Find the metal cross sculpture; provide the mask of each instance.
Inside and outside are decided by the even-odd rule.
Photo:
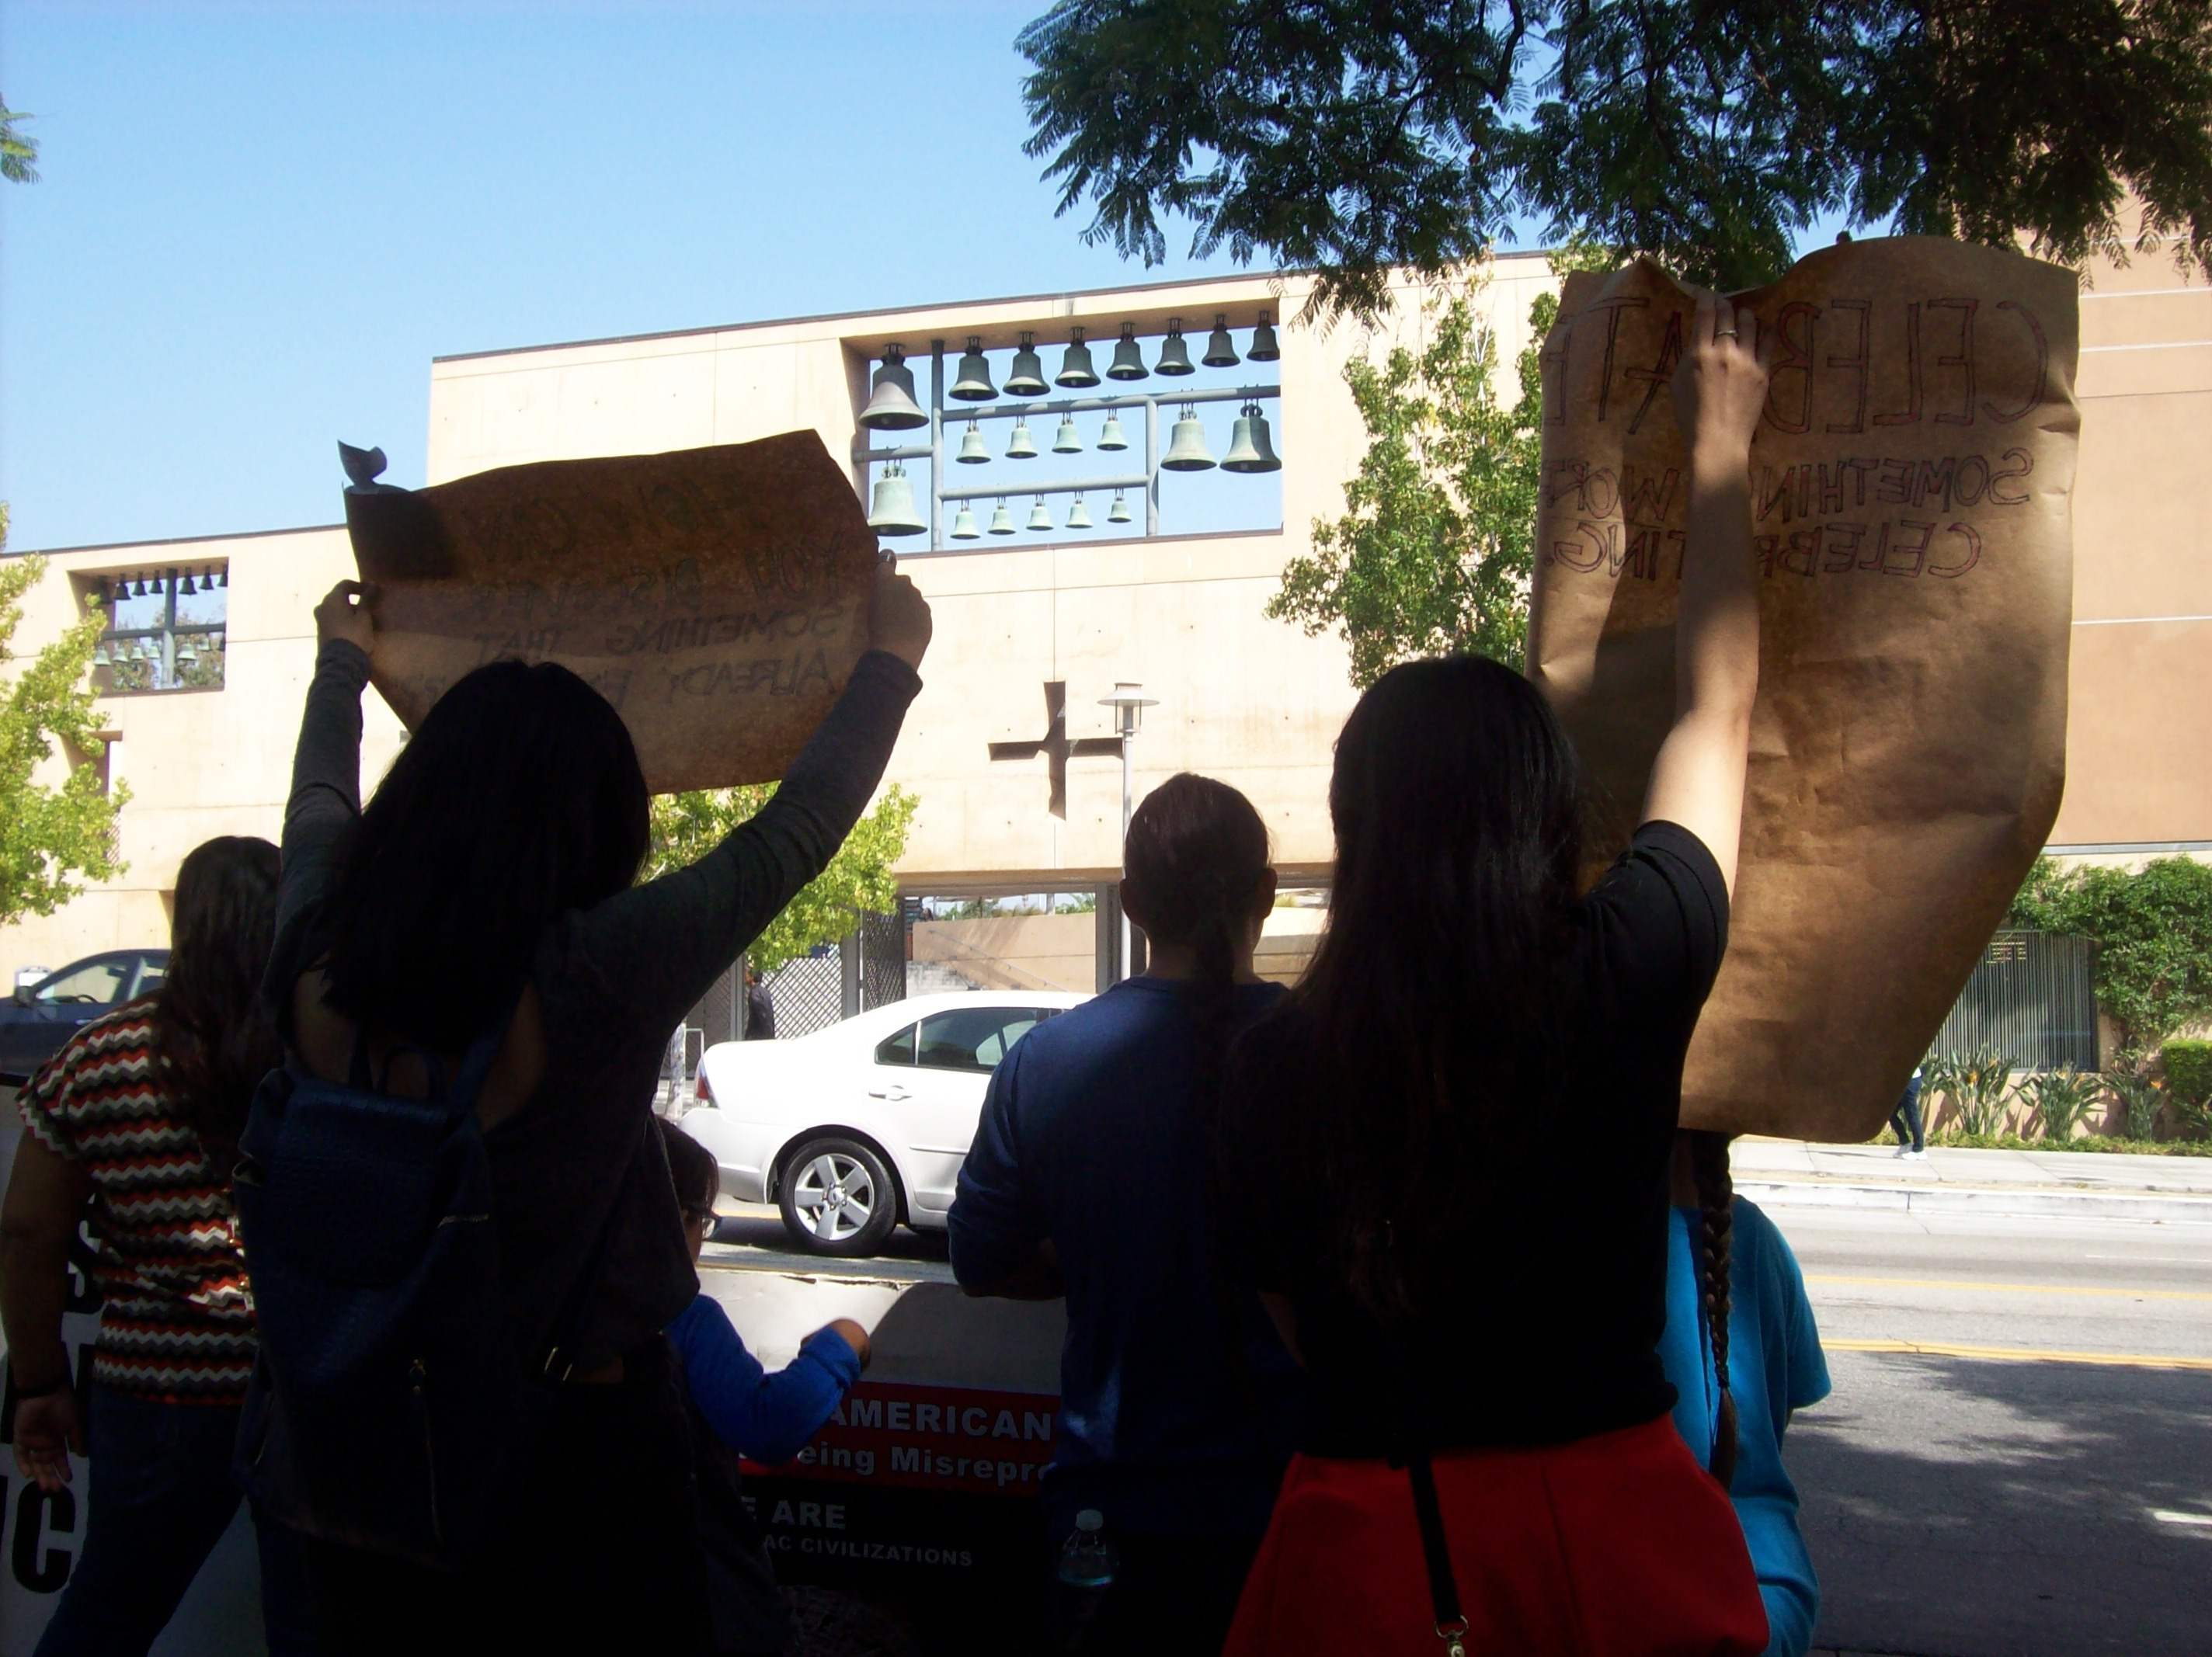
[[[993,762],[1026,760],[1043,755],[1048,758],[1048,810],[1053,816],[1066,821],[1066,762],[1069,756],[1085,757],[1119,754],[1119,737],[1091,737],[1070,742],[1066,734],[1066,685],[1064,681],[1044,682],[1047,717],[1046,734],[1039,740],[1031,742],[992,742],[988,748]]]

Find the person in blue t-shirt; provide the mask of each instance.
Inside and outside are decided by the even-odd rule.
[[[1688,1448],[1725,1484],[1743,1530],[1769,1621],[1768,1657],[1802,1657],[1809,1648],[1819,1607],[1819,1581],[1797,1522],[1799,1497],[1782,1460],[1782,1441],[1793,1412],[1827,1397],[1832,1385],[1798,1262],[1778,1229],[1754,1203],[1734,1197],[1725,1136],[1696,1130],[1677,1133],[1664,1327],[1658,1350],[1665,1373],[1678,1392],[1674,1423]]]
[[[1218,1652],[1294,1442],[1303,1377],[1252,1293],[1231,1293],[1216,1269],[1215,1223],[1232,1223],[1237,1205],[1212,1186],[1214,1109],[1228,1042],[1281,994],[1254,973],[1254,951],[1277,891],[1263,821],[1239,792],[1187,773],[1155,789],[1133,816],[1125,847],[1124,908],[1149,945],[1149,970],[1030,1032],[997,1069],[949,1219],[955,1276],[969,1294],[1067,1300],[1060,1412],[1042,1500],[1055,1549],[1083,1509],[1097,1509],[1120,1557],[1118,1573],[1073,1648],[1117,1651],[1139,1637],[1148,1653]]]

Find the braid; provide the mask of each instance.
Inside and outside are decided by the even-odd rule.
[[[1730,1390],[1729,1365],[1733,1213],[1733,1187],[1727,1136],[1708,1131],[1688,1131],[1688,1140],[1701,1219],[1697,1247],[1701,1309],[1713,1356],[1720,1400],[1709,1468],[1724,1489],[1731,1484],[1737,1453],[1736,1410]]]

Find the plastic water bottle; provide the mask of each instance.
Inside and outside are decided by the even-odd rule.
[[[1113,1582],[1119,1561],[1113,1544],[1103,1535],[1103,1518],[1097,1509],[1085,1509],[1077,1514],[1075,1531],[1066,1542],[1058,1566],[1058,1581],[1073,1589],[1100,1591]]]

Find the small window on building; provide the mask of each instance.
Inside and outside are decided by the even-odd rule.
[[[222,689],[226,678],[228,565],[211,563],[102,574],[82,579],[84,597],[103,606],[108,624],[94,651],[93,670],[94,686],[105,695]]]

